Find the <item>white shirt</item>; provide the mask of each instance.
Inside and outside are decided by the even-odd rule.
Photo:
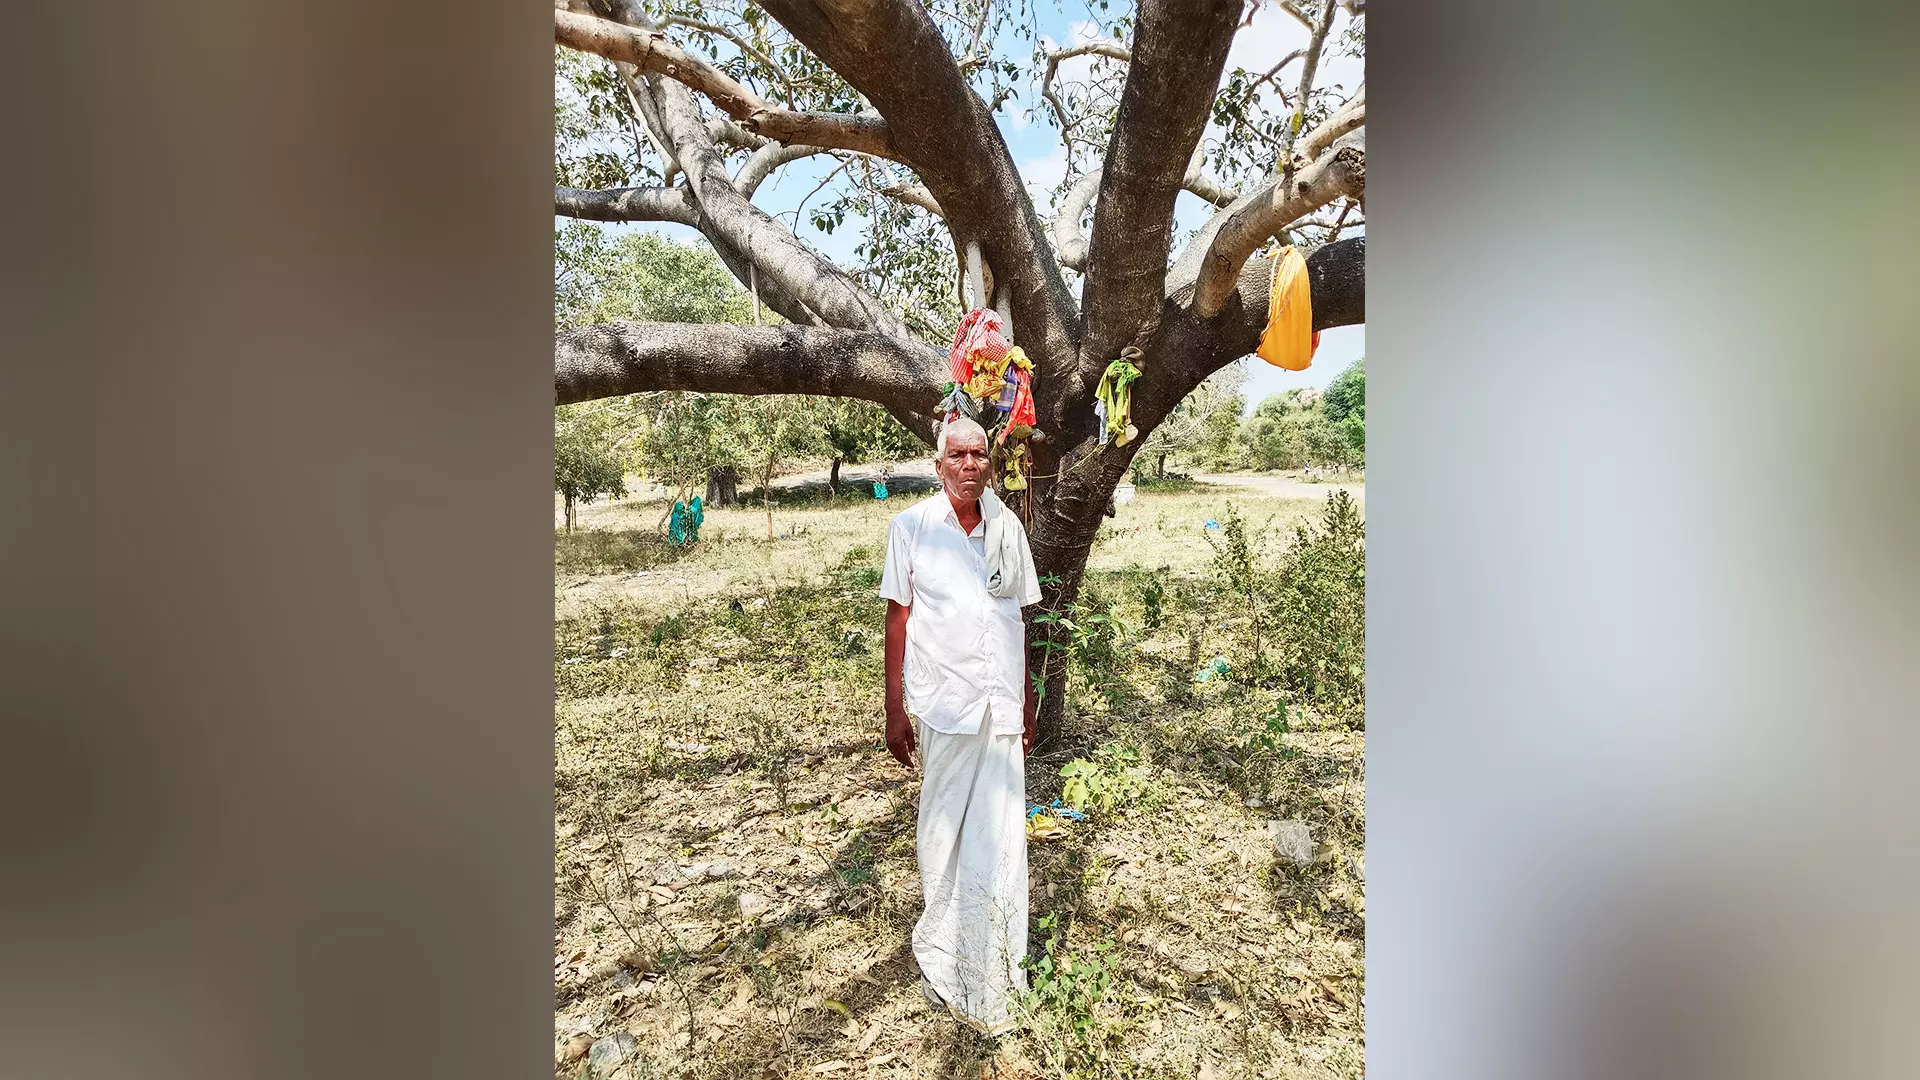
[[[994,734],[1018,733],[1023,730],[1026,662],[1022,607],[1042,599],[1036,583],[1025,598],[995,598],[987,590],[984,521],[964,535],[944,490],[896,515],[890,523],[880,596],[912,609],[907,624],[903,679],[905,705],[910,714],[937,732],[974,735],[990,709]],[[1024,531],[1014,518],[1007,523],[1018,530],[1018,548],[1028,567],[1027,581],[1038,582]]]

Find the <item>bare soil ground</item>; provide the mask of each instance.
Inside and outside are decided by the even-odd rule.
[[[1280,753],[1251,751],[1246,737],[1271,713],[1277,691],[1230,677],[1194,680],[1214,654],[1239,657],[1243,626],[1209,575],[1208,528],[1231,500],[1251,525],[1283,533],[1318,509],[1318,499],[1202,482],[1143,491],[1104,526],[1091,566],[1089,593],[1129,624],[1117,646],[1076,671],[1067,744],[1028,763],[1029,796],[1043,804],[1061,793],[1060,766],[1075,758],[1093,763],[1105,798],[1061,839],[1031,844],[1034,987],[1020,1032],[991,1041],[934,1012],[920,995],[908,935],[921,900],[912,844],[918,778],[886,756],[880,740],[881,603],[875,594],[886,521],[904,500],[826,499],[801,476],[776,485],[775,541],[758,506],[710,512],[695,549],[671,548],[652,533],[662,504],[642,497],[584,509],[582,532],[556,538],[555,1076],[588,1076],[593,1042],[631,1032],[634,1052],[597,1074],[642,1077],[877,1076],[1358,1077],[1363,1069],[1364,877],[1364,735],[1357,720],[1295,708]],[[1267,821],[1305,820],[1317,845],[1311,866],[1277,858]]]

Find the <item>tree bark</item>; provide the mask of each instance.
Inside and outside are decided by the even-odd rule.
[[[829,477],[829,488],[830,494],[836,497],[840,490],[840,471],[843,460],[835,456],[831,463]]]
[[[938,402],[945,378],[946,357],[936,350],[883,333],[818,327],[619,322],[566,331],[555,337],[556,405],[651,390],[693,390],[712,393],[779,394],[856,397],[910,413],[930,413]]]
[[[574,531],[576,520],[575,498],[570,494],[564,494],[565,512],[565,530],[569,535]]]
[[[1100,180],[1082,292],[1083,338],[1078,368],[1094,377],[1129,343],[1143,345],[1159,312],[1173,230],[1173,211],[1197,143],[1205,127],[1241,8],[1240,0],[1206,0],[1202,3],[1144,0],[1138,8],[1133,54]]]
[[[705,505],[716,507],[729,507],[737,504],[738,470],[732,465],[708,470]]]
[[[1155,479],[1165,479],[1165,468],[1167,453],[1163,452],[1157,455],[1155,469]]]
[[[761,488],[767,527],[767,540],[772,541],[775,537],[770,498],[770,491],[773,468],[773,462],[771,457],[763,471]]]

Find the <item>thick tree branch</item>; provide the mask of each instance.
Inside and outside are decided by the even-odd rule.
[[[1196,279],[1193,305],[1200,316],[1209,317],[1218,312],[1233,289],[1243,264],[1262,243],[1293,221],[1342,196],[1357,197],[1365,186],[1365,152],[1358,145],[1340,144],[1294,176],[1283,188],[1277,176],[1241,197],[1192,243],[1203,252],[1194,268]],[[1182,264],[1190,261],[1183,255]]]
[[[901,202],[920,207],[937,216],[945,217],[941,208],[929,189],[923,185],[907,184],[889,184],[876,189],[882,194]]]
[[[1138,8],[1133,56],[1102,174],[1089,245],[1087,275],[1082,290],[1083,337],[1078,368],[1084,373],[1106,366],[1124,345],[1146,340],[1160,312],[1173,227],[1174,204],[1207,121],[1242,6],[1241,0],[1206,0],[1202,3],[1180,3],[1175,0],[1144,0]]]
[[[859,398],[911,413],[929,413],[937,405],[944,376],[944,357],[936,350],[880,333],[833,328],[629,322],[620,321],[564,332],[555,337],[555,404],[566,404],[644,391],[671,390],[743,394],[795,394]]]
[[[1201,155],[1196,154],[1182,180],[1183,188],[1216,206],[1223,207],[1228,206],[1238,197],[1238,193],[1226,187],[1220,182],[1203,171]]]
[[[578,51],[593,53],[687,85],[713,100],[747,131],[788,144],[798,143],[855,150],[899,161],[886,122],[866,116],[796,111],[775,106],[708,62],[683,50],[659,30],[635,27],[555,9],[555,42]]]
[[[776,143],[767,143],[755,151],[735,176],[733,182],[743,196],[751,198],[757,189],[779,166],[804,158],[828,152],[826,147],[803,145],[783,145]]]
[[[555,186],[555,215],[602,222],[669,221],[698,228],[700,221],[699,207],[687,187],[643,187],[600,190],[586,190]]]
[[[898,317],[830,262],[812,252],[791,233],[759,209],[733,185],[688,90],[676,82],[656,78],[650,85],[678,160],[706,220],[709,239],[721,240],[750,261],[771,284],[803,303],[831,326],[878,330],[904,338],[908,333]]]
[[[1094,169],[1080,177],[1064,194],[1052,222],[1053,231],[1059,262],[1064,266],[1077,270],[1084,270],[1088,252],[1088,244],[1082,221],[1100,186],[1101,169]]]
[[[891,0],[761,0],[760,4],[809,49],[868,99],[886,120],[900,159],[911,167],[939,205],[959,249],[978,241],[997,285],[1008,290],[1016,337],[1044,372],[1073,356],[1079,318],[1039,219],[989,108],[971,88],[923,6]],[[1044,373],[1037,397],[1047,393]]]
[[[723,117],[718,117],[707,120],[707,129],[710,137],[716,144],[740,149],[757,150],[774,143],[774,140],[752,133]]]

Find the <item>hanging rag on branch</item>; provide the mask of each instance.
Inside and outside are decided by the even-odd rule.
[[[950,353],[951,381],[937,411],[945,424],[963,416],[1004,418],[994,442],[1003,449],[1004,485],[1007,491],[1025,490],[1029,483],[1024,469],[1031,461],[1031,452],[1024,442],[1038,438],[1033,391],[1035,367],[1022,348],[1008,342],[1003,316],[991,308],[975,308],[962,317]],[[983,420],[983,426],[992,427],[992,420]]]
[[[1010,436],[1017,440],[1032,436],[1037,419],[1032,392],[1032,364],[1026,360],[1023,352],[1017,348],[1012,351],[1019,356],[1009,365],[1008,380],[1011,397],[1003,393],[1001,406],[1007,413],[1007,424],[1002,428],[997,441],[1003,446]]]
[[[1119,357],[1107,366],[1096,389],[1096,414],[1100,422],[1099,444],[1103,446],[1110,440],[1121,446],[1137,437],[1138,431],[1130,422],[1131,384],[1141,377],[1145,354],[1135,346],[1127,346],[1122,349]]]
[[[1270,364],[1292,371],[1304,370],[1310,365],[1321,335],[1312,329],[1313,324],[1309,280],[1304,256],[1289,244],[1274,251],[1272,257],[1274,263],[1267,322],[1255,354]]]
[[[1006,338],[1004,326],[998,313],[988,308],[977,308],[968,312],[960,322],[950,353],[951,387],[939,408],[944,420],[950,421],[962,415],[978,416],[981,410],[980,399],[999,396],[1012,347]]]

